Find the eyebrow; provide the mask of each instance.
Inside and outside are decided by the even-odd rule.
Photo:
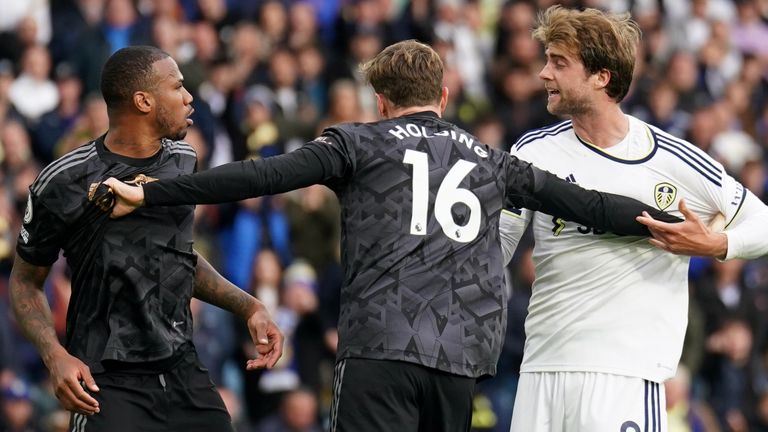
[[[568,61],[568,59],[563,55],[558,54],[546,53],[547,54],[545,55],[551,59],[557,60],[561,60]]]

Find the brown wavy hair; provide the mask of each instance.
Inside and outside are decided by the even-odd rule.
[[[545,46],[556,46],[579,58],[590,75],[605,69],[610,72],[610,80],[606,88],[607,94],[619,103],[625,97],[631,84],[638,45],[641,38],[641,31],[636,22],[631,19],[629,14],[610,14],[594,9],[589,8],[582,11],[565,8],[555,5],[539,13],[533,36]]]
[[[443,83],[443,62],[439,55],[429,46],[414,40],[406,40],[388,46],[372,59],[361,66],[360,70],[365,78],[373,87],[376,92],[383,95],[398,107],[420,106],[433,104],[440,101]]]

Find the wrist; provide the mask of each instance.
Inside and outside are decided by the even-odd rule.
[[[266,306],[260,301],[254,297],[251,296],[252,301],[250,303],[247,309],[246,315],[245,319],[247,320],[251,319],[254,315],[267,313]]]
[[[727,256],[728,250],[728,237],[725,233],[719,232],[721,233],[715,233],[716,237],[714,244],[713,256],[720,260],[725,260]]]
[[[40,352],[41,358],[48,369],[50,369],[52,364],[56,364],[56,359],[62,355],[67,353],[63,346],[57,343],[45,352]]]

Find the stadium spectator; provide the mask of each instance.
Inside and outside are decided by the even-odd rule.
[[[41,164],[47,164],[53,161],[56,146],[60,139],[72,129],[81,111],[82,83],[71,65],[67,63],[60,63],[55,69],[55,80],[59,96],[59,102],[56,108],[43,114],[37,124],[32,127],[33,151],[36,158]]]
[[[41,45],[36,45],[26,49],[22,57],[22,67],[20,73],[11,85],[9,92],[10,101],[21,115],[31,124],[36,123],[41,115],[55,108],[59,101],[59,95],[57,87],[49,78],[51,67],[51,59],[47,48]]]
[[[316,396],[310,391],[306,389],[297,389],[287,393],[283,398],[278,411],[265,419],[255,428],[255,432],[319,432],[322,430],[318,419],[318,404]]]

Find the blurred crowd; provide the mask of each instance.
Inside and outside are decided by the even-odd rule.
[[[101,65],[116,49],[135,44],[154,44],[174,56],[194,97],[195,123],[185,139],[198,150],[198,170],[245,158],[259,158],[289,152],[318,135],[326,125],[377,119],[373,91],[361,80],[358,65],[392,42],[413,38],[432,44],[443,57],[450,102],[444,115],[490,145],[507,150],[524,131],[559,121],[546,112],[543,86],[537,75],[543,65],[543,49],[530,35],[537,11],[554,3],[632,13],[644,32],[633,87],[623,105],[625,111],[690,141],[721,161],[729,172],[765,202],[768,137],[768,0],[243,0],[1,0],[0,5],[0,406],[0,431],[67,431],[68,414],[59,410],[38,354],[17,332],[8,305],[7,282],[29,186],[44,165],[107,131],[106,107],[98,92]],[[246,329],[226,312],[194,301],[195,343],[240,432],[322,431],[327,417],[337,335],[335,330],[342,273],[339,264],[339,208],[333,193],[320,185],[294,192],[219,206],[198,206],[196,250],[239,287],[265,302],[288,339],[284,357],[274,370],[245,374],[245,360],[255,352]],[[680,369],[666,385],[669,431],[768,431],[768,259],[721,262],[695,258],[691,266],[689,326]],[[533,277],[529,242],[523,242],[509,270],[510,322],[497,377],[480,383],[472,425],[475,430],[508,431],[524,339],[523,325]],[[52,269],[46,288],[57,332],[63,336],[71,283],[63,257]]]

